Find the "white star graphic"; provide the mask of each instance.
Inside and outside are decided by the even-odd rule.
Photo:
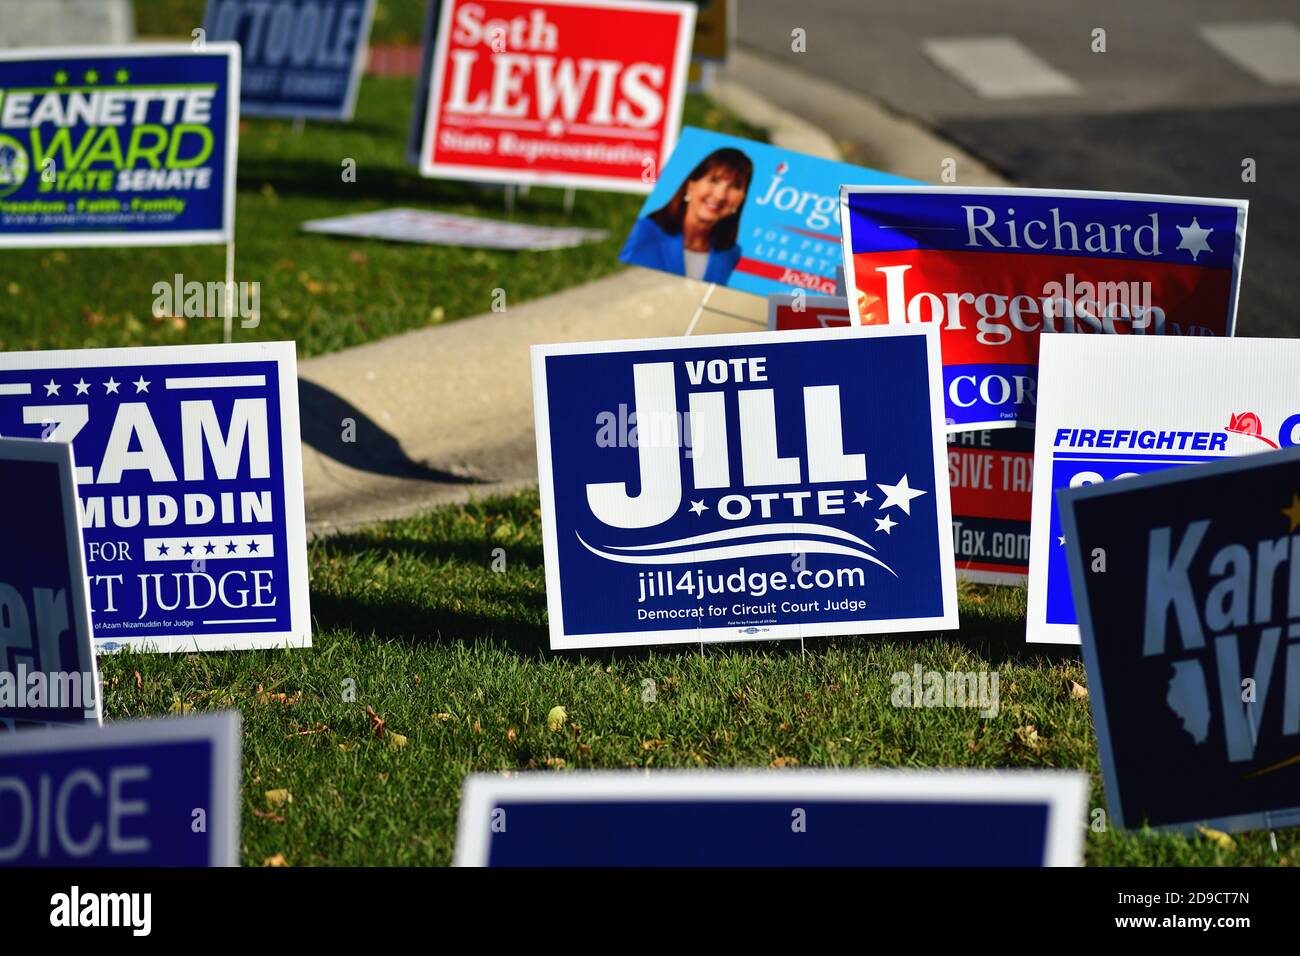
[[[693,501],[689,509],[693,513],[697,515],[702,515],[703,511],[708,510],[708,505],[707,507],[702,500],[700,501]]]
[[[81,395],[88,394],[89,388],[89,384],[85,382],[83,377],[81,380],[74,384],[76,389],[76,394]]]
[[[142,374],[136,382],[132,383],[136,389],[136,394],[143,392],[148,392],[148,388],[151,383],[143,379]]]
[[[116,382],[111,376],[108,381],[103,384],[106,390],[106,394],[117,394],[120,383]]]
[[[858,493],[854,493],[854,503],[859,505],[865,507],[865,503],[872,500],[867,492],[865,491]]]
[[[925,494],[925,491],[911,489],[908,482],[908,477],[905,473],[896,485],[877,484],[880,490],[885,492],[886,498],[879,506],[878,510],[884,510],[892,505],[900,507],[906,514],[910,515],[910,500]]]
[[[1059,536],[1058,539],[1058,544],[1062,546],[1064,545],[1065,541],[1065,537],[1063,536]]]
[[[1181,236],[1180,241],[1176,249],[1185,250],[1190,253],[1195,262],[1200,252],[1213,251],[1206,240],[1213,230],[1200,227],[1195,216],[1190,226],[1176,226]]]
[[[888,534],[891,534],[891,529],[897,525],[888,514],[885,517],[876,519],[877,531],[883,531]]]
[[[44,386],[47,396],[55,396],[59,395],[59,390],[61,386],[55,383],[53,379],[49,383]]]

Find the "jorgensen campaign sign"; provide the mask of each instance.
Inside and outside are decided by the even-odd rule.
[[[311,645],[295,353],[292,342],[66,351],[0,353],[0,434],[71,443],[74,447],[96,648],[101,651],[128,645],[149,650],[190,651]]]
[[[208,41],[239,42],[242,51],[241,114],[249,116],[283,116],[346,121],[352,118],[367,50],[367,42],[374,13],[374,0],[209,0],[204,21]]]
[[[647,192],[678,136],[696,7],[694,3],[665,0],[442,0],[420,154],[420,173],[433,177]]]
[[[551,644],[553,648],[782,638],[954,628],[957,618],[941,409],[930,400],[938,392],[937,328],[918,326],[740,334],[546,346],[531,349]]]
[[[827,160],[720,133],[687,127],[658,179],[619,257],[624,262],[715,283],[762,296],[799,290],[828,296],[836,294],[836,269],[843,264],[840,241],[838,190],[842,182],[904,184],[912,181],[886,173]]]
[[[1196,465],[1300,444],[1300,399],[1292,383],[1300,357],[1300,340],[1243,338],[1224,341],[1210,338],[1048,335],[1043,338],[1041,358],[1042,382],[1036,436],[1027,621],[1027,641],[1074,644],[1080,643],[1066,557],[1070,543],[1061,522],[1056,500],[1060,490],[1128,478],[1181,465]]]
[[[233,235],[239,96],[239,46],[212,42],[196,53],[188,44],[0,50],[0,247],[202,244],[227,242]]]
[[[1226,337],[1233,333],[1246,224],[1245,201],[1066,190],[845,186],[841,192],[846,281],[850,300],[864,324],[933,322],[941,325],[947,425],[951,431],[1032,424],[1036,408],[1039,333],[1059,332]]]
[[[102,706],[88,609],[89,603],[70,445],[59,443],[0,437],[0,731],[34,725],[99,723]]]
[[[1059,494],[1108,802],[1116,825],[1190,829],[1199,824],[1230,831],[1300,825],[1300,568],[1300,448],[1289,449],[1064,490]]]

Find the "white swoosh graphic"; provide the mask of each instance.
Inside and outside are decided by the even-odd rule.
[[[620,563],[652,565],[700,563],[733,558],[783,554],[810,553],[843,555],[857,558],[878,565],[897,578],[897,573],[880,559],[854,548],[828,542],[806,539],[791,539],[707,548],[701,550],[662,555],[634,555],[608,552],[592,546],[575,532],[581,544],[592,553],[602,558]]]
[[[606,546],[614,551],[640,551],[659,550],[772,534],[783,534],[822,535],[852,542],[870,550],[875,550],[874,546],[852,534],[837,527],[806,523],[783,523],[779,524],[737,527],[654,544],[627,546]]]

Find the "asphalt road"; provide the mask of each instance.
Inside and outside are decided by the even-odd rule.
[[[1021,185],[1246,198],[1251,202],[1238,324],[1240,335],[1300,335],[1300,197],[1300,5],[1291,0],[1236,0],[1230,6],[1214,0],[1097,0],[1086,5],[1058,0],[919,0],[909,3],[874,0],[740,0],[739,39],[743,46],[877,100],[934,128]],[[792,52],[792,32],[805,30],[806,52]],[[1256,182],[1243,182],[1242,163],[1254,159]],[[852,142],[854,130],[849,126],[829,130],[836,138]],[[1105,52],[1094,52],[1098,28],[1105,30]]]

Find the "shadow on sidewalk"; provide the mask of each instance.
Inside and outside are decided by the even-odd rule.
[[[409,458],[396,438],[346,400],[316,383],[300,378],[298,382],[302,441],[313,449],[353,469],[388,476],[448,484],[467,485],[478,484],[479,480],[428,467]]]

